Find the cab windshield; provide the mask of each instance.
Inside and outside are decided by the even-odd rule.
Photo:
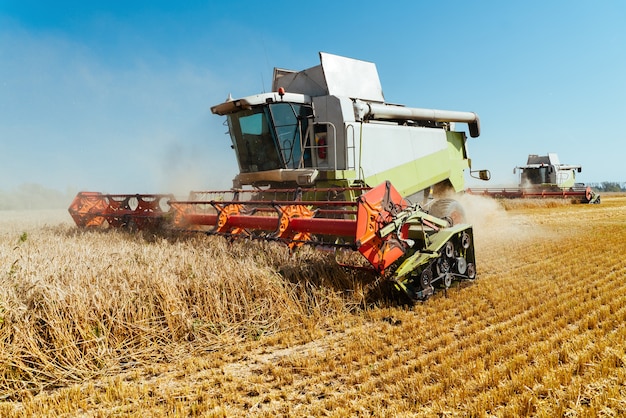
[[[246,173],[286,168],[290,169],[297,168],[310,164],[310,156],[302,154],[302,136],[306,131],[309,116],[312,112],[310,107],[299,104],[280,102],[239,111],[228,116],[229,131],[238,160],[241,172]]]
[[[534,185],[550,183],[550,180],[547,167],[541,167],[539,168],[527,168],[522,171],[521,179],[523,185]]]

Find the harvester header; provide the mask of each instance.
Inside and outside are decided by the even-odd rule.
[[[477,137],[480,132],[479,117],[473,112],[412,108],[385,102],[376,66],[372,63],[320,52],[320,65],[300,71],[274,69],[273,92],[229,99],[210,108],[213,113],[226,118],[229,136],[239,167],[231,190],[192,192],[187,200],[165,199],[163,195],[112,195],[89,192],[79,193],[69,210],[80,227],[98,226],[163,229],[277,241],[295,248],[302,245],[342,248],[360,252],[369,262],[374,272],[394,282],[397,288],[413,300],[425,299],[434,292],[434,286],[449,287],[453,279],[474,279],[476,275],[472,227],[466,222],[459,202],[443,197],[464,190],[464,171],[470,168],[466,147],[467,136],[463,130],[456,130],[456,124],[467,124],[470,136]],[[484,170],[479,177],[487,177]]]

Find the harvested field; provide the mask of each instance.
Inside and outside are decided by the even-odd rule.
[[[170,237],[76,230],[65,212],[6,213],[0,220],[0,416],[338,416],[416,417],[497,416],[626,416],[626,196],[602,196],[602,205],[523,204],[506,210],[496,201],[468,195],[462,201],[474,226],[479,278],[473,283],[460,285],[415,306],[399,306],[380,292],[368,292],[372,278],[334,266],[331,255],[306,249],[293,258],[285,248],[272,244],[228,241],[209,237]]]

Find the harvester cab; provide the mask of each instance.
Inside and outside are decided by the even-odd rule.
[[[435,286],[448,288],[454,280],[473,280],[476,276],[472,226],[466,223],[461,205],[447,195],[464,190],[464,171],[471,167],[467,155],[465,131],[456,129],[456,124],[466,124],[471,138],[480,136],[480,122],[476,113],[407,107],[385,102],[376,66],[372,63],[320,52],[320,65],[300,71],[275,69],[272,92],[228,100],[211,108],[212,113],[226,117],[229,135],[239,168],[231,190],[191,192],[188,201],[179,201],[168,195],[117,195],[81,192],[68,209],[78,226],[94,226],[152,228],[276,241],[289,245],[292,249],[304,245],[357,251],[369,261],[372,271],[394,283],[395,287],[412,300],[423,300],[433,294]],[[487,171],[481,171],[480,178],[487,178]]]
[[[240,172],[233,181],[235,189],[245,186],[296,187],[348,187],[360,185],[376,185],[388,180],[405,197],[437,186],[437,190],[450,189],[457,191],[463,190],[463,170],[469,167],[465,144],[465,132],[454,130],[455,123],[468,123],[470,135],[476,138],[480,133],[480,121],[475,113],[412,108],[385,102],[376,66],[372,63],[320,52],[320,65],[301,71],[274,69],[273,92],[226,101],[211,108],[213,113],[226,116],[230,135],[239,165]]]

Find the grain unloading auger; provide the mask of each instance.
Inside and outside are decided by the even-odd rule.
[[[68,210],[80,227],[99,226],[138,229],[167,229],[283,242],[293,248],[308,245],[349,249],[360,252],[380,276],[389,279],[413,300],[425,299],[433,293],[435,286],[449,287],[454,279],[475,279],[476,273],[472,226],[466,223],[459,203],[443,196],[464,190],[464,169],[470,168],[464,131],[454,131],[455,123],[467,123],[471,137],[479,136],[479,119],[475,113],[415,108],[385,103],[376,68],[373,63],[320,53],[321,65],[298,72],[274,69],[273,92],[227,101],[212,108],[212,112],[226,117],[233,148],[236,154],[240,171],[233,181],[233,189],[226,191],[192,192],[187,200],[178,200],[170,195],[116,195],[87,192],[79,193]],[[479,178],[488,178],[488,173],[481,170]]]

